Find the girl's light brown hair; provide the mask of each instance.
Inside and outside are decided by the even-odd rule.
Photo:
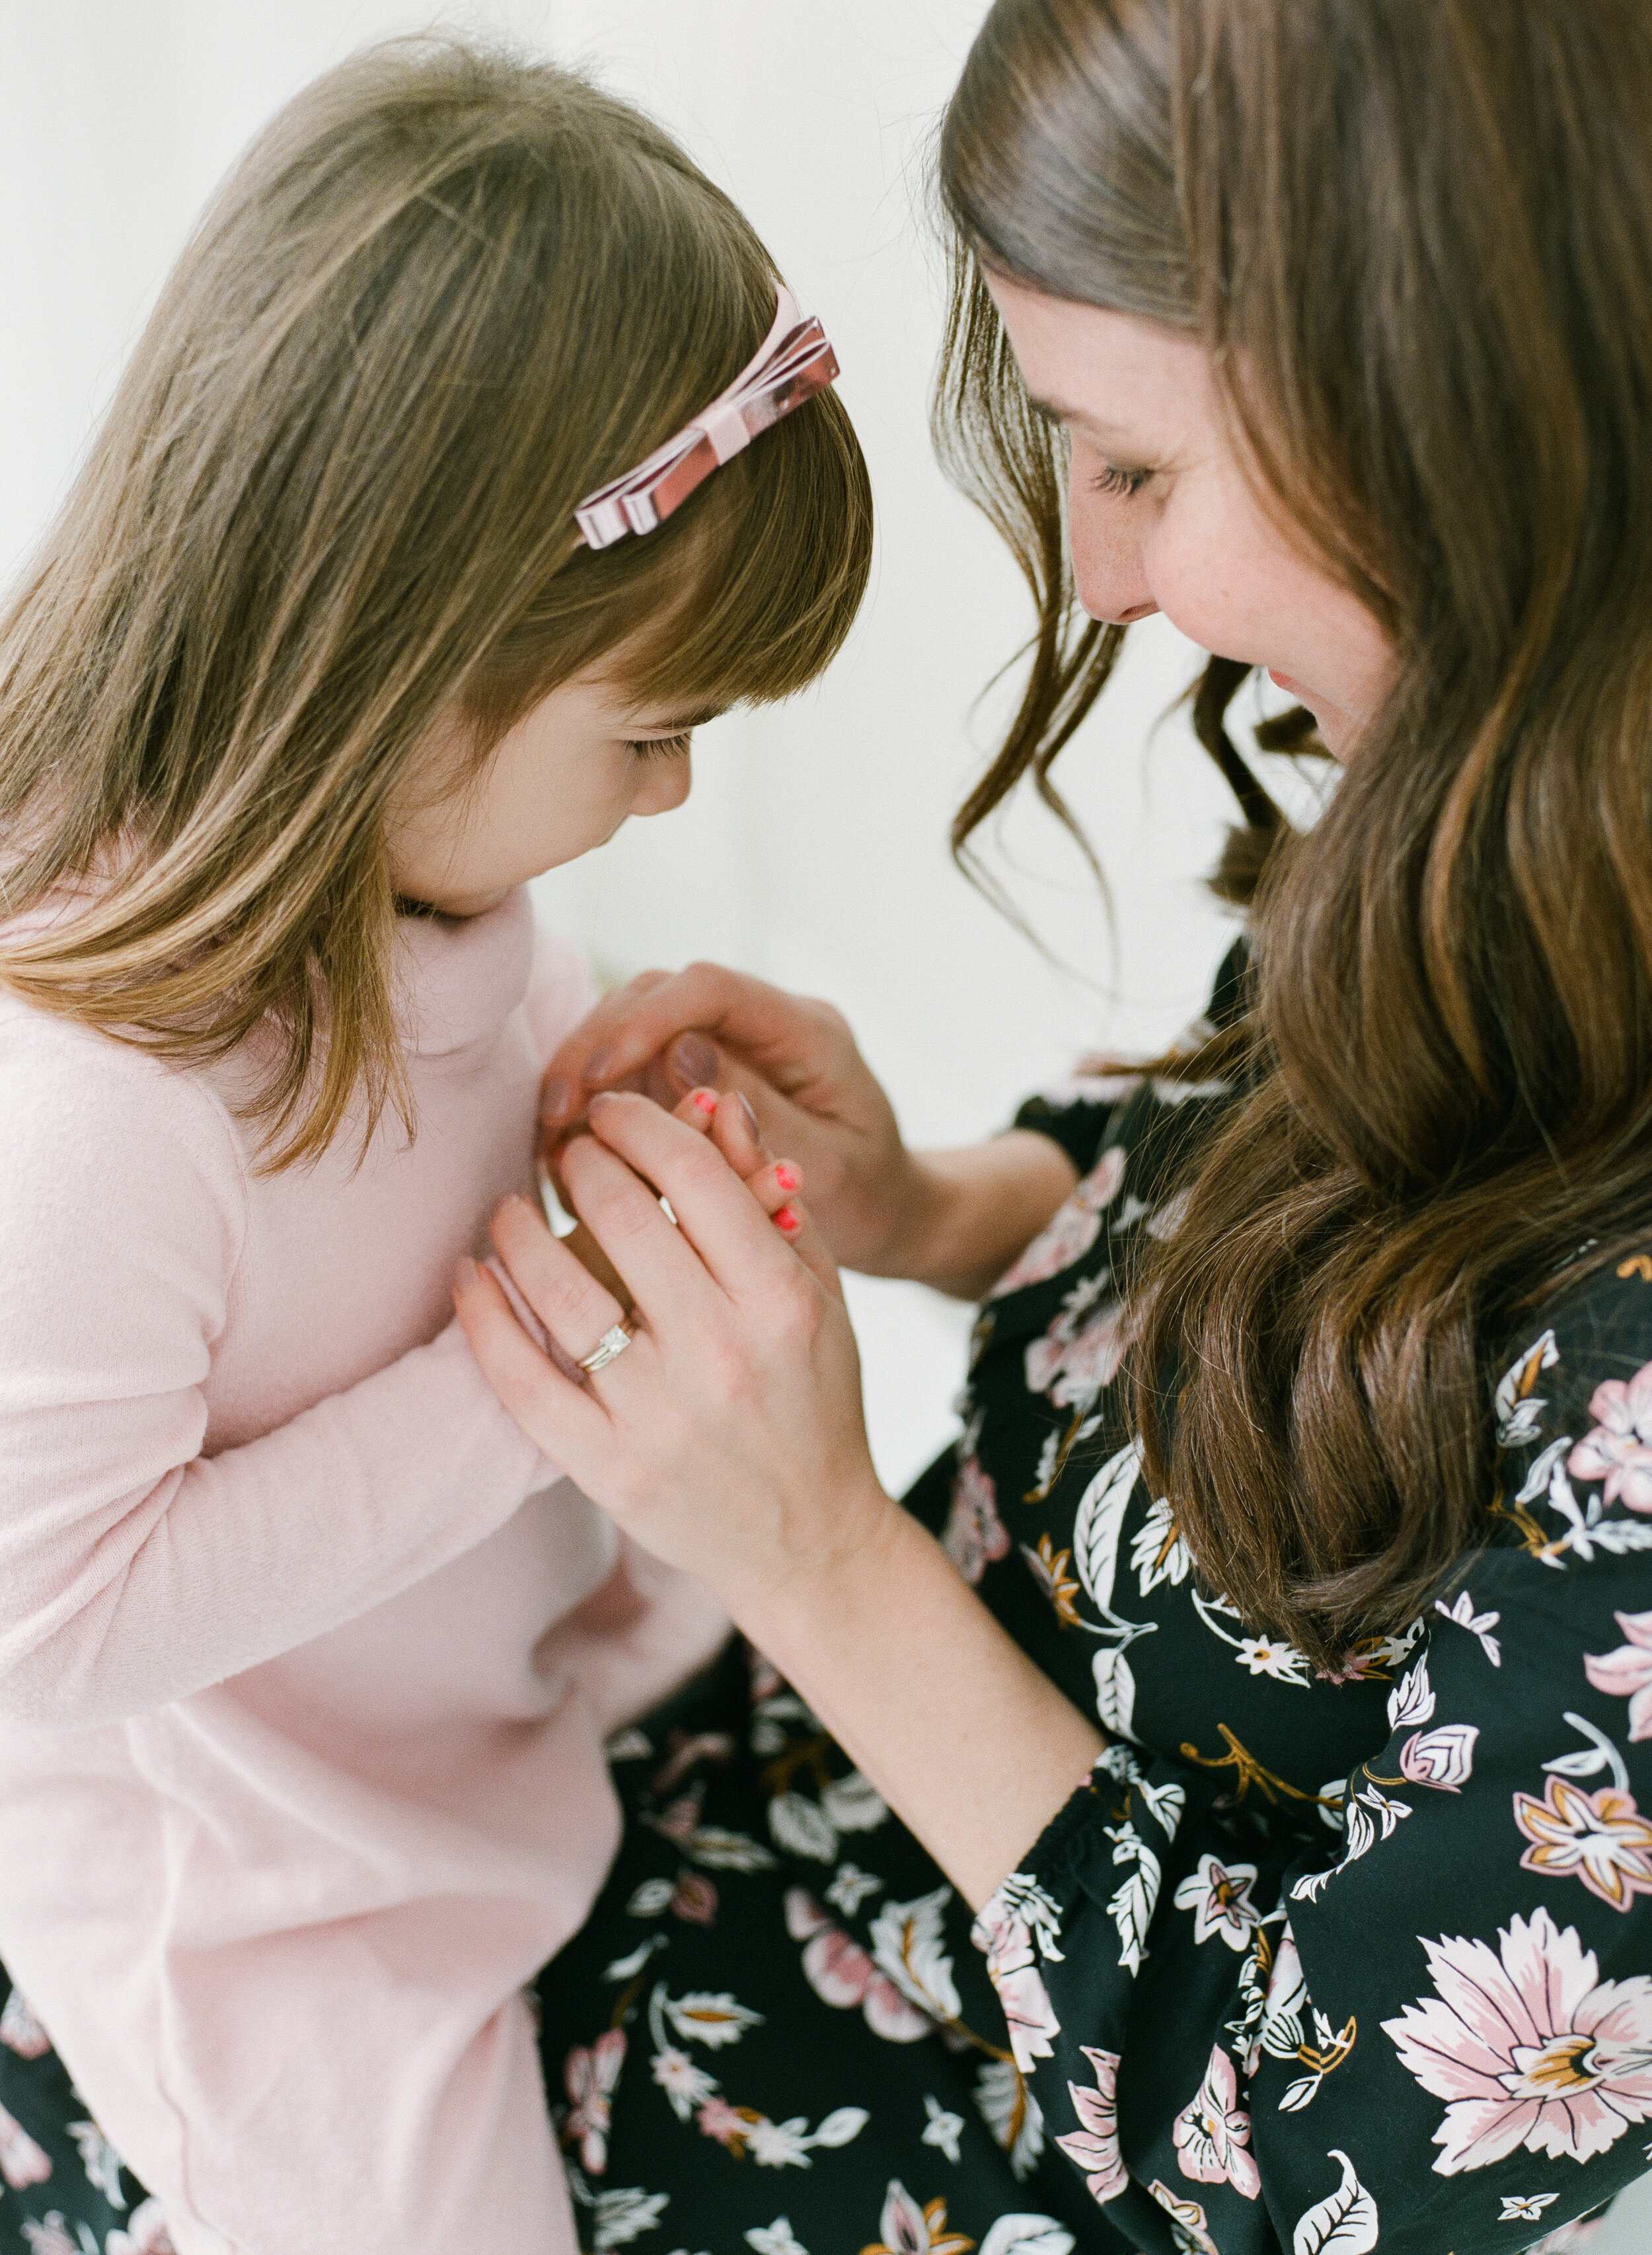
[[[386,803],[439,723],[467,721],[479,757],[548,689],[622,649],[625,686],[642,702],[699,707],[785,697],[820,671],[849,629],[870,568],[871,508],[863,461],[840,401],[821,394],[720,472],[657,534],[594,555],[575,544],[574,502],[648,452],[724,387],[773,320],[776,268],[746,220],[657,125],[581,79],[545,63],[445,39],[371,49],[310,86],[262,133],[211,203],[165,287],[65,508],[0,626],[0,902],[21,921],[0,947],[0,977],[30,1001],[190,1062],[226,1055],[259,1029],[257,1111],[272,1165],[316,1154],[347,1120],[365,1135],[388,1100],[408,1116],[390,971],[395,910],[383,839]]]
[[[1359,1635],[1402,1626],[1487,1527],[1496,1498],[1490,1389],[1533,1302],[1652,1231],[1652,16],[1629,0],[998,0],[970,58],[944,129],[942,185],[965,249],[1054,295],[1160,321],[1203,338],[1262,484],[1393,638],[1396,685],[1311,834],[1281,837],[1262,878],[1254,924],[1254,1009],[1221,1055],[1239,1099],[1189,1171],[1186,1216],[1134,1280],[1142,1330],[1130,1366],[1150,1477],[1170,1499],[1204,1574],[1245,1612],[1332,1664]],[[1038,658],[1015,734],[960,818],[960,839],[1029,765],[1040,773],[1100,691],[1117,636],[1078,624],[1061,540],[1061,461],[1026,406],[988,301],[964,262],[939,410],[944,439],[1018,544],[1040,603]],[[1243,667],[1206,675],[1200,731],[1242,791],[1253,849],[1269,844],[1278,820],[1221,733],[1220,712]]]

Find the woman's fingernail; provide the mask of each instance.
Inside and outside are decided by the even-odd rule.
[[[670,1053],[671,1068],[680,1078],[692,1085],[715,1081],[720,1062],[717,1052],[710,1042],[696,1032],[685,1032],[672,1044]]]
[[[801,1185],[801,1177],[793,1168],[783,1163],[777,1165],[774,1170],[774,1177],[777,1186],[784,1192],[789,1194],[798,1190]]]
[[[559,1076],[545,1083],[541,1094],[540,1116],[545,1122],[554,1122],[561,1119],[570,1107],[573,1092],[566,1078]]]
[[[453,1289],[456,1294],[462,1296],[475,1289],[479,1280],[479,1271],[475,1261],[467,1255],[460,1258],[455,1266],[453,1280]]]
[[[737,1100],[745,1122],[755,1142],[758,1135],[758,1125],[755,1111],[742,1092],[736,1092]]]
[[[614,1051],[611,1046],[604,1044],[591,1053],[584,1067],[583,1077],[587,1085],[600,1081],[607,1076],[614,1063]]]
[[[706,1115],[715,1114],[718,1103],[717,1092],[714,1090],[701,1088],[693,1092],[692,1100],[696,1108]]]
[[[772,1218],[776,1226],[788,1235],[796,1233],[802,1227],[802,1219],[794,1209],[788,1205],[778,1209]]]

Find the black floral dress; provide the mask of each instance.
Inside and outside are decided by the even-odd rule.
[[[1606,1269],[1535,1315],[1502,1358],[1495,1398],[1501,1471],[1484,1540],[1403,1633],[1367,1640],[1326,1675],[1200,1584],[1170,1507],[1149,1491],[1114,1382],[1124,1343],[1116,1282],[1136,1232],[1173,1226],[1156,1194],[1170,1147],[1209,1122],[1224,1091],[1122,1080],[1074,1082],[1019,1115],[1063,1144],[1082,1177],[1072,1198],[990,1294],[978,1325],[960,1439],[907,1498],[994,1613],[1112,1741],[1101,1760],[977,1920],[786,1683],[744,1645],[610,1749],[629,1819],[619,1859],[590,1921],[540,1980],[544,2059],[585,2247],[658,2255],[1476,2255],[1582,2246],[1588,2216],[1648,2167],[1652,2134],[1652,1252]],[[124,2255],[144,2208],[74,2101],[19,1999],[0,2023],[0,2251],[23,2235],[35,2255]],[[1211,1008],[1219,1022],[1237,1008],[1238,962],[1229,959]],[[100,2169],[121,2210],[87,2189]]]

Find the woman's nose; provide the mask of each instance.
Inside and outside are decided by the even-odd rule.
[[[1096,492],[1089,474],[1080,471],[1076,460],[1070,489],[1069,537],[1077,589],[1083,608],[1094,619],[1127,625],[1157,611],[1144,566],[1135,512],[1139,505],[1136,499]]]

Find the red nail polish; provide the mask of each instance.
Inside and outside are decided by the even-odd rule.
[[[777,1226],[788,1235],[795,1233],[802,1227],[801,1218],[790,1205],[778,1210],[772,1218]]]
[[[694,1092],[692,1099],[696,1108],[709,1115],[714,1113],[717,1108],[718,1099],[715,1092],[708,1089],[700,1089]]]
[[[774,1176],[777,1186],[788,1194],[794,1192],[800,1187],[801,1177],[793,1168],[783,1163],[775,1166]]]

